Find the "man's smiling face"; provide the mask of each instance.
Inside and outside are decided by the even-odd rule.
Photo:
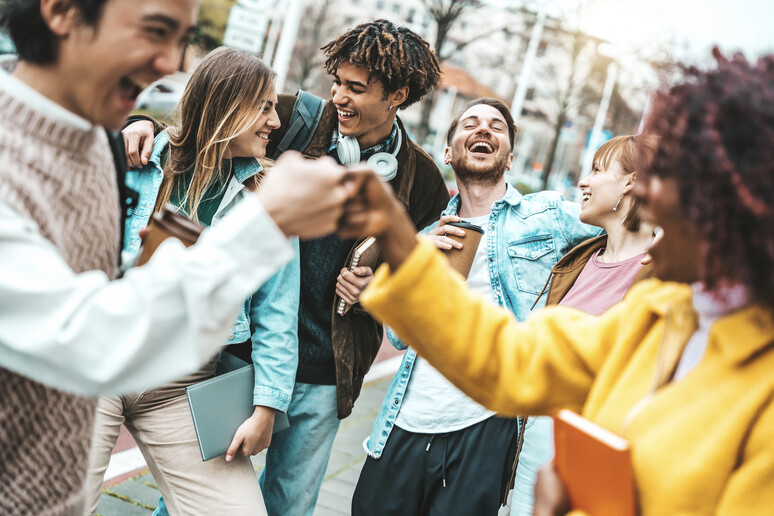
[[[357,138],[361,149],[375,145],[385,139],[391,131],[397,108],[395,104],[396,93],[386,94],[380,81],[373,79],[369,80],[368,70],[348,63],[342,63],[334,75],[334,81],[331,91],[332,98],[338,112],[338,129],[342,135]]]
[[[105,5],[101,16],[95,27],[78,20],[77,16],[61,16],[55,19],[60,36],[57,63],[61,76],[60,94],[64,107],[94,123],[114,129],[120,127],[134,106],[137,96],[144,87],[167,74],[173,73],[179,66],[183,50],[194,31],[198,5],[197,0],[109,0]]]
[[[510,168],[513,158],[507,122],[501,112],[494,107],[486,104],[477,104],[466,110],[461,116],[454,132],[450,145],[445,152],[445,161],[450,163],[459,180],[466,182],[476,182],[495,183],[501,179],[506,168]]]

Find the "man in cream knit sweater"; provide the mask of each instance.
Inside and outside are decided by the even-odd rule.
[[[176,240],[162,244],[148,265],[128,272],[121,280],[113,281],[117,273],[120,219],[117,175],[105,128],[116,129],[126,117],[142,87],[176,69],[196,20],[197,0],[5,0],[0,20],[16,44],[20,59],[12,75],[0,74],[0,377],[0,514],[82,514],[84,498],[82,489],[94,409],[93,395],[137,391],[161,384],[192,371],[216,352],[228,333],[241,302],[294,255],[286,236],[315,237],[332,232],[353,184],[344,182],[344,171],[330,160],[308,165],[296,156],[280,162],[265,178],[260,192],[244,201],[221,225],[203,234],[198,245],[186,250]]]

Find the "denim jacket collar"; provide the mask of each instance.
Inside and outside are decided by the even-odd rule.
[[[239,183],[243,183],[250,178],[261,172],[263,168],[262,166],[257,158],[251,158],[241,157],[239,158],[233,158],[232,163],[234,170],[234,176]]]
[[[522,198],[522,194],[514,187],[510,183],[506,183],[506,194],[501,200],[496,202],[495,204],[502,203],[506,203],[512,206],[519,204]]]
[[[513,206],[517,205],[522,200],[522,194],[514,187],[510,184],[506,182],[506,192],[503,198],[497,201],[493,205],[493,207],[498,207],[503,203]],[[450,201],[446,209],[442,212],[441,216],[457,214],[461,200],[458,192]]]
[[[162,155],[167,151],[169,140],[168,130],[165,129],[156,135],[151,155],[149,159],[149,162],[156,166],[159,170],[163,170],[163,164],[161,163]]]

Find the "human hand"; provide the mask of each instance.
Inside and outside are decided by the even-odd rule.
[[[273,218],[278,227],[288,236],[297,236],[303,239],[315,238],[335,232],[344,208],[344,202],[351,196],[355,186],[350,182],[345,182],[346,169],[338,164],[330,157],[324,157],[318,160],[306,160],[297,152],[285,152],[271,169],[267,171],[256,194],[269,215]]]
[[[361,294],[373,277],[373,270],[369,267],[357,267],[351,271],[346,268],[342,269],[337,279],[336,292],[347,304],[352,305],[357,303]]]
[[[355,238],[361,236],[375,236],[387,264],[395,271],[416,246],[416,229],[401,203],[397,200],[388,184],[380,179],[372,169],[350,170],[346,180],[352,184],[353,192],[351,199],[345,204],[344,213],[339,224],[338,235],[342,238]]]
[[[450,234],[465,237],[465,231],[458,227],[446,225],[450,222],[458,222],[462,219],[455,215],[446,215],[441,217],[438,226],[432,230],[428,232],[428,235],[438,248],[443,250],[458,249],[463,249],[463,243],[446,236]]]
[[[268,447],[271,441],[276,410],[269,407],[261,406],[255,406],[253,415],[241,424],[238,428],[226,453],[225,461],[231,461],[241,449],[242,455],[247,456],[255,455]]]
[[[533,516],[555,516],[567,514],[571,509],[569,497],[562,481],[554,469],[553,463],[548,463],[539,469],[535,486],[535,493],[533,511]]]
[[[154,139],[154,124],[147,120],[139,120],[124,128],[121,132],[123,136],[128,168],[140,168],[147,164],[153,149]]]
[[[341,238],[354,238],[364,236],[373,236],[378,237],[386,232],[392,223],[394,218],[405,211],[402,205],[395,197],[390,185],[379,178],[373,170],[368,168],[349,169],[346,180],[352,184],[355,191],[352,198],[347,201],[342,219],[339,226],[338,233]]]

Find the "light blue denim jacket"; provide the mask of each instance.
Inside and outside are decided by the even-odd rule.
[[[485,236],[491,285],[495,303],[508,309],[521,321],[526,319],[557,261],[577,244],[599,234],[602,229],[579,222],[579,205],[567,201],[558,192],[546,191],[522,196],[512,185],[507,185],[505,197],[493,204]],[[380,457],[392,429],[406,390],[416,357],[416,351],[408,349],[386,395],[370,436],[362,443],[367,454],[376,459]],[[523,500],[525,496],[532,497],[533,476],[531,482],[521,480],[527,469],[536,469],[552,456],[551,433],[527,431],[522,449],[514,499]],[[450,200],[442,215],[457,214],[460,201],[459,193]],[[406,347],[388,327],[387,334],[394,346],[400,350]],[[437,222],[421,231],[426,234],[437,226]],[[530,417],[525,427],[529,429],[536,422]],[[538,302],[538,307],[545,304],[545,293]],[[532,462],[537,463],[533,468],[529,467]]]
[[[296,258],[273,276],[245,302],[234,324],[228,341],[223,345],[252,341],[252,359],[255,371],[253,404],[270,407],[285,412],[288,408],[293,389],[298,361],[298,342],[297,331],[300,284],[300,268],[298,256],[298,242],[295,240]],[[133,260],[139,250],[140,244],[139,231],[147,225],[152,214],[163,177],[162,151],[168,146],[168,133],[164,131],[156,136],[152,153],[147,165],[142,168],[127,171],[126,184],[139,193],[139,201],[131,216],[127,218],[125,229],[124,252],[126,264]],[[243,182],[261,171],[261,164],[254,158],[238,158],[233,160],[234,172],[218,209],[213,219],[214,225],[239,202],[243,196],[247,194]]]

